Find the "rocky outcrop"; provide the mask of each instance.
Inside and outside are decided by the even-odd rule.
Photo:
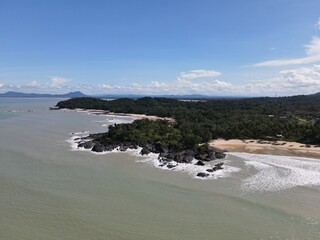
[[[94,144],[92,141],[87,141],[89,142],[83,142],[78,144],[78,147],[81,148],[82,148],[82,147],[86,149],[90,149],[93,148]]]
[[[97,143],[93,146],[92,151],[97,152],[101,152],[105,151],[105,149],[104,145]]]
[[[161,165],[165,166],[170,169],[174,168],[176,165],[170,162],[181,163],[191,163],[194,159],[199,160],[194,164],[200,166],[206,166],[205,162],[211,161],[219,159],[223,159],[226,155],[223,151],[215,148],[209,147],[199,147],[199,149],[175,149],[171,148],[166,145],[159,142],[143,144],[136,142],[123,142],[108,144],[104,143],[103,134],[90,134],[89,136],[81,138],[78,145],[79,148],[91,149],[91,151],[98,152],[111,151],[115,149],[125,152],[128,149],[136,149],[140,146],[142,148],[140,152],[141,155],[147,155],[151,153],[159,154],[158,158]],[[223,163],[219,163],[213,167],[212,171],[223,169]],[[207,172],[211,172],[209,169]]]
[[[145,147],[143,148],[142,149],[140,152],[141,155],[147,155],[151,152]]]

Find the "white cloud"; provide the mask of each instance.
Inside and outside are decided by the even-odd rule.
[[[253,82],[244,86],[240,86],[241,92],[245,92],[258,94],[262,94],[273,95],[276,93],[280,95],[289,95],[306,94],[310,94],[320,92],[320,65],[315,65],[310,67],[304,67],[286,70],[280,71],[278,76],[271,78]]]
[[[107,84],[102,84],[97,86],[99,87],[97,88],[106,89],[112,89],[112,86]]]
[[[42,84],[35,81],[23,86],[15,85],[8,85],[0,83],[0,87],[1,91],[16,91],[42,93],[64,93],[72,91],[81,91],[87,94],[145,94],[149,95],[170,94],[193,94],[216,95],[265,95],[274,96],[276,92],[279,96],[284,95],[309,94],[311,93],[320,92],[320,64],[307,67],[303,67],[283,70],[273,77],[257,80],[244,84],[233,84],[229,82],[218,80],[217,79],[200,81],[193,81],[189,79],[182,78],[179,76],[176,80],[163,82],[159,81],[154,81],[143,84],[135,83],[128,85],[113,85],[109,84],[91,85],[82,84],[73,86],[68,85],[60,86],[54,86],[49,83]]]
[[[279,59],[267,61],[260,62],[253,65],[253,66],[258,67],[274,67],[291,65],[308,64],[313,63],[320,62],[320,37],[313,37],[309,44],[308,44],[304,46],[306,50],[306,56],[304,57],[299,58],[283,59]]]
[[[289,86],[296,88],[309,88],[313,90],[318,89],[320,90],[320,65],[315,65],[312,67],[304,67],[296,69],[286,70],[280,72],[285,80],[285,83]]]
[[[221,73],[214,70],[192,70],[190,71],[181,73],[179,78],[182,79],[191,80],[199,78],[214,78],[220,75],[221,75]]]
[[[28,85],[32,87],[36,87],[41,85],[36,81],[34,80],[32,81],[28,84]]]
[[[66,83],[71,81],[71,79],[67,79],[62,77],[52,76],[50,80],[51,81],[51,85],[54,86],[60,86],[65,84]]]

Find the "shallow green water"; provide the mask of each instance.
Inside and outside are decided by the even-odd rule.
[[[81,151],[71,151],[70,146],[66,141],[70,137],[70,133],[83,131],[100,132],[107,129],[97,124],[106,116],[94,116],[83,113],[56,111],[48,111],[47,108],[54,105],[58,100],[51,99],[41,100],[1,100],[0,106],[0,121],[0,239],[52,240],[57,239],[134,239],[138,240],[149,239],[295,239],[320,239],[320,190],[318,186],[299,186],[279,191],[245,191],[242,187],[242,182],[254,171],[246,169],[242,159],[235,156],[229,156],[230,164],[244,169],[228,177],[207,181],[195,179],[183,172],[162,171],[146,163],[137,162],[138,158],[128,153],[113,153],[105,155],[96,155]],[[16,112],[8,112],[8,110],[20,110]]]

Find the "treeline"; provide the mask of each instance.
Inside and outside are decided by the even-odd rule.
[[[170,125],[168,121],[162,120],[153,121],[146,119],[136,120],[130,124],[117,124],[113,126],[109,126],[109,131],[102,136],[99,140],[99,142],[105,145],[119,144],[120,145],[124,143],[128,144],[128,143],[141,145],[150,144],[158,142],[161,142],[163,146],[165,146],[171,149],[193,149],[197,147],[200,142],[201,144],[203,140],[198,137],[194,135],[190,135],[186,134],[179,129]]]
[[[120,113],[132,113],[152,115],[175,118],[176,122],[172,127],[169,123],[137,121],[132,125],[117,126],[112,131],[133,136],[134,131],[140,138],[145,137],[142,132],[148,128],[150,133],[148,137],[157,136],[149,128],[156,130],[164,128],[163,124],[167,125],[165,131],[177,141],[173,143],[171,138],[161,140],[177,146],[182,143],[180,147],[189,144],[195,144],[206,142],[212,139],[221,138],[231,139],[232,138],[247,139],[251,138],[260,139],[270,139],[283,138],[284,140],[297,141],[303,143],[320,144],[320,96],[312,95],[307,96],[282,97],[278,98],[259,98],[237,99],[212,100],[193,102],[180,101],[176,99],[160,98],[153,98],[147,97],[134,100],[125,98],[110,101],[93,98],[75,98],[60,102],[56,105],[60,108],[73,108],[100,109]],[[115,138],[116,134],[112,138]]]

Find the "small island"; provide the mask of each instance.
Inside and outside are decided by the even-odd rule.
[[[226,156],[223,150],[213,147],[210,141],[221,138],[227,139],[258,139],[275,142],[280,141],[292,141],[307,145],[312,144],[317,147],[320,143],[320,95],[307,95],[301,96],[270,98],[223,99],[216,99],[196,101],[183,101],[175,99],[146,97],[137,99],[131,99],[125,98],[113,100],[105,100],[89,97],[69,99],[58,103],[56,108],[101,110],[105,113],[128,114],[144,114],[144,116],[158,116],[152,120],[148,119],[136,120],[129,124],[117,124],[109,126],[109,130],[104,133],[92,134],[83,138],[77,139],[78,147],[89,149],[95,152],[111,151],[115,149],[122,150],[141,148],[140,154],[145,155],[152,153],[158,153],[159,165],[169,168],[174,168],[177,163],[185,163],[203,165],[207,162],[222,159]],[[211,172],[222,169],[223,163],[217,163],[213,169],[207,169],[207,172],[198,174],[199,177],[206,177]],[[195,158],[198,162],[192,162]]]

